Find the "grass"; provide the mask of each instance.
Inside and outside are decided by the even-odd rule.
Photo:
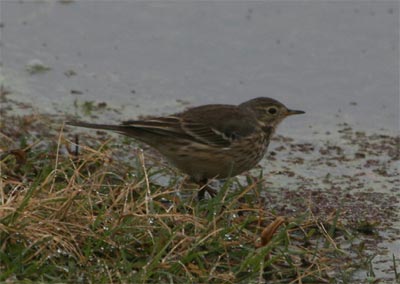
[[[285,218],[266,207],[260,192],[267,190],[263,179],[248,175],[246,183],[234,178],[222,185],[217,196],[212,199],[197,201],[196,190],[187,190],[189,186],[182,177],[158,162],[158,156],[142,152],[122,138],[115,139],[101,133],[94,137],[86,135],[79,136],[84,145],[76,152],[73,135],[64,132],[60,124],[52,127],[54,131],[49,131],[49,117],[30,116],[25,118],[9,117],[2,120],[1,149],[8,149],[1,154],[0,215],[0,281],[10,283],[56,282],[87,283],[352,283],[352,274],[359,269],[370,271],[368,280],[375,281],[370,256],[357,241],[357,231],[340,223],[341,208],[322,219],[309,210]],[[160,176],[171,177],[164,185],[157,182]],[[342,249],[345,243],[351,249]]]
[[[27,65],[26,70],[30,75],[45,73],[51,70],[51,68],[45,65],[39,60],[35,60],[37,59],[33,60]]]

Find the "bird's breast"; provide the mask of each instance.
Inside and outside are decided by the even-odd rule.
[[[159,148],[160,152],[175,166],[196,180],[202,180],[210,178],[222,178],[233,177],[251,169],[256,166],[263,157],[266,151],[270,139],[262,132],[258,132],[240,139],[234,140],[229,147],[215,147],[199,143],[193,142],[180,145],[175,144],[170,148]]]

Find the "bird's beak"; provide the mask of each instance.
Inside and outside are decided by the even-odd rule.
[[[305,112],[301,110],[290,110],[290,108],[287,112],[287,115],[291,115],[304,114]]]

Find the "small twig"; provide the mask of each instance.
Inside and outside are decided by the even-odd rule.
[[[61,141],[62,136],[65,123],[63,122],[62,126],[61,124],[61,129],[60,129],[58,138],[57,143],[56,155],[54,168],[52,172],[53,178],[52,183],[50,188],[50,192],[54,192],[53,191],[55,185],[56,179],[56,174],[59,162],[59,156]]]
[[[75,147],[74,154],[77,158],[79,155],[79,136],[77,133],[75,136]]]
[[[146,198],[145,196],[146,203],[145,201],[146,214],[150,214],[150,209],[152,213],[153,212],[151,203],[152,200],[150,186],[147,170],[145,164],[144,158],[143,151],[139,151],[139,159],[144,173],[146,185]]]
[[[392,254],[393,264],[394,269],[395,279],[399,284],[400,282],[400,276],[397,271],[396,263],[396,259],[394,254]]]

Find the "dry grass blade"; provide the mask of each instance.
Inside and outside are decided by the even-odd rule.
[[[261,234],[261,243],[256,247],[262,247],[267,245],[271,240],[273,236],[280,226],[284,223],[285,223],[285,218],[280,216],[279,216],[271,223],[265,228],[263,230]]]

